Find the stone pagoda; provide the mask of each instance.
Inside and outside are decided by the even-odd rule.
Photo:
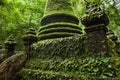
[[[39,40],[49,39],[56,38],[60,38],[72,36],[83,33],[81,32],[81,28],[78,26],[79,22],[79,20],[76,16],[73,9],[72,5],[71,0],[47,0],[46,3],[45,11],[44,16],[42,19],[40,25],[41,23],[41,26],[39,30]]]

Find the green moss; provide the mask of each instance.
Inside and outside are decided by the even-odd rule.
[[[39,40],[51,39],[60,38],[68,37],[78,35],[77,33],[65,32],[53,32],[55,33],[43,34],[39,34]]]
[[[27,63],[23,69],[18,73],[20,77],[24,80],[38,80],[45,79],[50,80],[54,79],[59,80],[57,79],[67,80],[71,79],[80,80],[88,80],[92,77],[109,78],[114,78],[119,77],[120,70],[119,65],[120,67],[120,58],[116,57],[103,57],[99,58],[87,57],[83,57],[75,58],[77,57],[63,58],[65,59],[58,57],[54,58],[48,57],[44,57],[39,58],[34,58],[27,62]]]
[[[22,76],[25,76],[21,78],[23,79],[21,80],[68,80],[73,78],[74,76],[75,75],[68,74],[63,72],[59,72],[47,71],[38,70],[28,69],[24,69],[22,70],[18,73]],[[77,77],[75,77],[79,79],[81,78]],[[24,75],[25,74],[27,75]],[[74,78],[74,79],[75,79],[76,78]]]
[[[71,0],[66,0],[68,1],[64,0],[47,0],[46,4],[45,13],[44,15],[52,14],[56,13],[60,13],[58,12],[63,13],[67,13],[74,14],[73,8],[72,5]]]
[[[57,38],[59,39],[55,38],[57,39],[53,38],[55,39],[49,39],[51,40],[47,39],[49,40],[40,41],[35,45],[34,45],[36,49],[35,51],[38,51],[36,53],[40,54],[51,55],[51,56],[56,55],[57,57],[57,55],[62,57],[67,56],[72,56],[72,55],[76,56],[80,56],[84,51],[83,43],[84,39],[84,36],[82,36],[78,34],[75,35],[77,36],[62,38]],[[64,37],[66,34],[66,33],[64,34],[62,33],[60,33],[60,37],[61,35],[62,34],[63,34]],[[69,36],[70,32],[69,34],[66,36]],[[57,35],[57,34],[58,33],[54,34]],[[76,55],[73,54],[76,53]],[[72,35],[74,35],[73,33]]]
[[[81,30],[80,26],[77,25],[72,23],[62,22],[54,22],[56,23],[51,23],[44,26],[41,26],[39,31],[50,28],[55,28],[64,27],[76,29],[80,29]]]
[[[21,56],[26,55],[24,51],[22,51],[19,53]]]
[[[118,56],[118,54],[116,52],[116,46],[114,42],[110,39],[109,38],[108,36],[107,39],[108,40],[106,40],[108,44],[108,48],[109,56]]]
[[[77,29],[68,28],[62,27],[58,27],[60,28],[52,28],[43,30],[38,33],[41,34],[47,34],[57,32],[63,32],[64,33],[65,32],[76,33],[80,34],[81,32],[81,31]]]
[[[51,39],[40,41],[36,44],[32,45],[34,47],[34,51],[33,58],[30,59],[26,64],[23,69],[19,72],[18,73],[19,77],[23,80],[54,80],[52,79],[59,80],[67,80],[71,79],[76,80],[89,80],[89,79],[93,80],[97,80],[96,77],[103,79],[104,78],[119,78],[120,76],[120,58],[116,56],[110,57],[88,57],[84,47],[85,42],[85,36],[83,35],[76,35],[78,36],[74,36],[65,38]],[[111,50],[109,49],[114,48],[112,47],[108,49]],[[112,46],[111,43],[110,46]],[[114,53],[115,52],[111,53],[114,54]],[[90,78],[93,77],[93,79]]]

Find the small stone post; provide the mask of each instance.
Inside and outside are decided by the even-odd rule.
[[[26,51],[27,57],[27,59],[30,59],[31,55],[31,45],[36,42],[38,41],[38,37],[36,35],[35,29],[34,28],[30,28],[28,32],[27,31],[26,35],[23,36],[23,39]]]
[[[9,57],[13,55],[14,54],[14,50],[16,45],[15,39],[14,39],[13,35],[10,35],[5,43],[5,49],[7,50],[6,55],[6,57]]]
[[[102,56],[106,56],[108,52],[108,50],[106,38],[106,34],[107,30],[106,26],[108,25],[109,21],[108,17],[107,16],[103,10],[101,10],[101,8],[95,3],[88,3],[86,7],[86,16],[82,17],[81,20],[82,24],[85,26],[85,30],[87,34],[86,43],[86,49],[88,53],[88,55],[93,56],[100,56],[98,57]]]

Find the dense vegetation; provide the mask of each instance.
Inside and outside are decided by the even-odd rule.
[[[47,57],[42,58],[38,57],[39,58],[34,58],[29,61],[28,62],[22,70],[18,73],[20,77],[22,77],[23,80],[44,80],[42,79],[50,80],[54,80],[52,79],[59,80],[67,80],[71,79],[76,80],[97,80],[95,79],[89,79],[93,77],[100,78],[118,78],[119,80],[120,74],[119,76],[120,71],[118,70],[120,70],[119,66],[120,66],[119,60],[120,60],[118,57],[114,58],[104,58],[106,57],[99,58],[87,57],[73,58],[75,57],[70,58],[66,58],[64,59],[59,57],[53,58]]]
[[[120,76],[120,59],[117,54],[116,56],[115,48],[115,44],[113,43],[108,39],[108,43],[110,55],[111,57],[90,57],[86,56],[86,52],[85,48],[82,43],[84,43],[84,37],[77,37],[77,39],[76,36],[73,37],[61,39],[57,39],[41,41],[31,46],[36,50],[32,50],[31,57],[32,57],[26,64],[18,73],[19,77],[20,77],[24,80],[37,80],[46,79],[50,80],[54,79],[58,80],[65,80],[72,79],[79,80],[80,78],[84,80],[89,78],[90,77],[111,78],[119,78]],[[15,38],[17,43],[17,50],[21,50],[23,48],[22,37],[28,29],[32,27],[35,28],[37,33],[39,32],[40,33],[36,35],[50,33],[56,31],[68,31],[68,33],[59,35],[69,36],[74,34],[69,34],[69,30],[71,32],[79,33],[79,29],[78,25],[65,24],[64,25],[68,27],[65,28],[59,27],[56,28],[56,22],[54,27],[53,24],[51,24],[44,26],[40,29],[38,29],[42,26],[40,25],[40,21],[44,15],[44,13],[50,13],[48,12],[44,12],[45,5],[46,0],[1,0],[0,3],[0,44],[4,45],[4,43],[8,38],[8,36],[12,34]],[[74,9],[76,15],[81,21],[81,17],[85,14],[86,1],[91,2],[97,2],[107,14],[109,18],[110,22],[108,26],[107,27],[115,32],[115,33],[120,39],[120,22],[119,24],[120,16],[120,7],[119,5],[120,1],[118,0],[70,0],[72,1],[72,5]],[[41,36],[41,40],[45,38],[45,36],[53,37],[53,34],[48,34],[50,35],[45,35]],[[83,30],[85,26],[83,26],[80,21],[79,26],[80,24]],[[55,9],[58,7],[62,5],[58,5]],[[64,7],[68,5],[65,5],[61,7]],[[47,29],[50,28],[53,27],[53,29]],[[64,27],[63,24],[61,24],[63,27]],[[70,29],[73,28],[74,26],[74,29]],[[39,31],[42,30],[41,32]],[[59,33],[54,33],[57,34]],[[54,36],[57,37],[59,36]]]

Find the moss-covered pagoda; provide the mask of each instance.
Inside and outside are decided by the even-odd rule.
[[[32,52],[32,54],[28,51],[29,55],[25,54],[24,50],[19,53],[21,54],[12,55],[14,56],[10,57],[1,63],[0,68],[0,80],[54,80],[119,80],[120,78],[120,59],[118,53],[120,52],[119,47],[120,45],[117,41],[117,47],[116,44],[116,40],[114,40],[110,36],[107,26],[109,23],[109,19],[105,12],[100,8],[98,4],[94,3],[87,3],[86,8],[85,16],[81,17],[79,20],[74,11],[72,3],[73,0],[46,0],[46,5],[43,18],[41,19],[40,23],[39,32],[37,33],[39,39],[37,43],[32,43],[37,41],[35,30],[31,29],[30,30],[23,38],[26,49],[29,50],[29,46],[31,48]],[[85,26],[84,32],[85,30],[85,34],[82,33],[81,26]],[[79,25],[80,21],[84,25]]]
[[[41,40],[55,38],[61,38],[66,37],[73,36],[77,34],[81,34],[82,32],[81,33],[81,28],[77,25],[79,24],[79,20],[76,16],[73,9],[72,5],[72,1],[70,0],[47,0],[46,3],[45,11],[44,16],[41,21],[41,26],[39,32],[39,39]]]

